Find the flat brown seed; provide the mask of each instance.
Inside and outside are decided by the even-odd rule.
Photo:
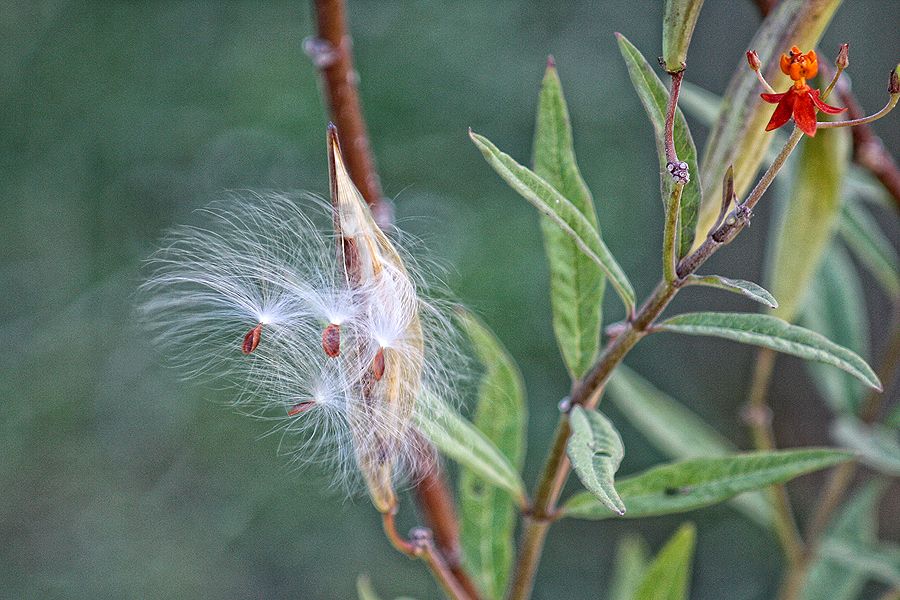
[[[294,416],[301,413],[306,411],[314,407],[315,403],[312,401],[306,401],[295,404],[291,407],[288,412],[288,416]]]
[[[338,356],[340,353],[340,325],[331,322],[322,332],[322,346],[326,355],[333,358]]]
[[[385,363],[384,348],[379,348],[374,358],[372,368],[374,376],[376,381],[380,381],[384,374],[386,366]]]
[[[246,355],[254,351],[257,347],[260,341],[262,328],[262,324],[260,323],[248,332],[244,337],[242,345],[242,352]]]

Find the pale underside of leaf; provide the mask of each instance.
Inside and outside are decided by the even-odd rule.
[[[440,400],[431,396],[422,397],[423,408],[414,413],[416,424],[421,431],[437,448],[443,454],[470,469],[492,484],[509,491],[520,504],[524,504],[525,488],[517,470],[500,450],[477,428]]]
[[[572,433],[567,444],[567,452],[573,468],[584,486],[608,509],[620,515],[625,514],[626,508],[615,489],[614,477],[624,455],[624,450],[621,438],[611,422],[599,412],[575,406],[570,415]]]
[[[881,384],[877,376],[868,364],[855,353],[810,330],[790,324],[774,316],[757,314],[704,312],[683,314],[669,319],[659,325],[660,330],[693,335],[714,336],[763,347],[809,360],[813,360],[834,366],[851,374],[873,389],[881,390]]]
[[[771,308],[776,308],[778,304],[774,296],[761,286],[753,282],[737,279],[732,279],[716,275],[702,276],[690,275],[687,279],[687,285],[701,285],[730,291],[744,296],[754,301],[762,304]]]
[[[809,472],[829,467],[852,458],[852,454],[829,449],[799,450],[748,453],[715,458],[691,459],[656,467],[637,475],[618,481],[615,486],[628,509],[625,518],[637,518],[678,513],[701,508],[724,501],[740,493],[783,482]],[[565,515],[593,520],[612,518],[618,515],[603,505],[591,494],[581,492],[568,500],[563,508]]]
[[[635,294],[632,286],[626,275],[600,237],[598,232],[578,209],[549,184],[530,170],[523,166],[501,151],[483,136],[470,132],[470,137],[496,172],[516,191],[542,213],[552,220],[575,241],[581,251],[593,260],[606,274],[622,300],[629,314],[634,312]]]

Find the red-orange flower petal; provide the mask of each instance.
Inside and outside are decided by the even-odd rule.
[[[760,94],[765,101],[778,104],[769,122],[766,127],[766,131],[770,131],[778,128],[784,125],[792,116],[797,95],[790,90],[781,94]]]
[[[795,95],[796,99],[793,106],[793,117],[796,124],[803,132],[810,136],[814,136],[817,128],[816,109],[813,100],[813,96],[808,92],[802,92]]]
[[[847,110],[846,107],[842,108],[829,105],[820,99],[819,94],[819,90],[816,89],[809,91],[813,102],[818,109],[828,114],[839,114],[844,111]]]

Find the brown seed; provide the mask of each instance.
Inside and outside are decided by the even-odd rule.
[[[374,358],[372,368],[374,376],[376,381],[380,381],[384,374],[386,366],[385,363],[384,348],[379,348]]]
[[[326,355],[333,358],[338,356],[340,353],[340,325],[331,322],[322,332],[322,346]]]
[[[248,332],[244,337],[242,347],[242,351],[245,355],[249,354],[255,350],[260,342],[262,327],[262,322]]]
[[[296,404],[291,407],[288,412],[288,416],[295,416],[310,409],[314,407],[315,402],[311,401],[305,401]]]

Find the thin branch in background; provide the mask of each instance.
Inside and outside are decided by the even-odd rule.
[[[393,216],[390,204],[383,198],[380,182],[371,151],[357,86],[358,76],[353,66],[352,41],[349,34],[344,0],[314,0],[313,7],[317,25],[317,36],[304,41],[304,48],[322,75],[325,99],[331,116],[341,135],[343,155],[351,178],[368,204],[377,223],[384,229],[392,225]],[[433,457],[434,468],[418,480],[413,492],[426,523],[434,530],[427,530],[427,543],[423,541],[425,530],[420,529],[420,541],[406,541],[396,531],[393,515],[384,515],[385,531],[393,545],[404,554],[421,557],[426,561],[445,590],[454,598],[479,598],[479,592],[462,566],[459,539],[459,526],[453,498],[445,472],[440,468],[437,457]]]
[[[371,151],[357,86],[359,77],[353,65],[352,40],[348,30],[344,0],[314,0],[314,10],[317,26],[317,36],[303,41],[305,50],[321,73],[326,101],[331,118],[338,128],[342,139],[344,156],[352,179],[369,205],[378,224],[384,228],[392,223],[391,205],[384,201],[379,178]]]
[[[869,125],[865,124],[851,128],[853,144],[853,160],[858,164],[871,172],[873,176],[877,178],[894,200],[896,208],[900,209],[900,169],[893,157]],[[840,82],[837,88],[837,94],[843,104],[848,110],[848,119],[853,120],[863,118],[865,114],[855,96],[850,89],[846,82]]]

